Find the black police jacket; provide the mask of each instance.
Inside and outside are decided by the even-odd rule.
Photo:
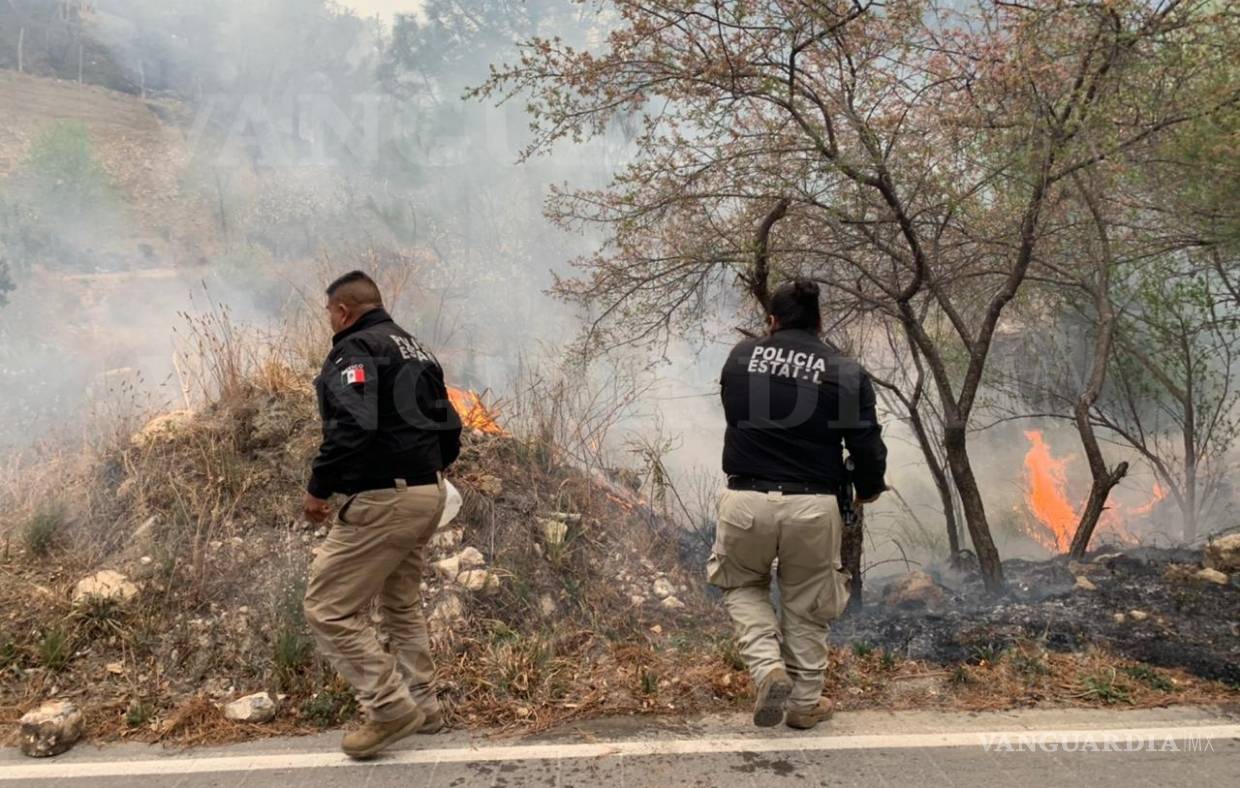
[[[727,423],[722,465],[725,474],[767,481],[837,485],[842,477],[844,447],[855,464],[853,479],[857,496],[867,499],[885,490],[886,450],[876,416],[874,387],[868,375],[857,363],[821,341],[814,333],[801,330],[781,330],[768,337],[745,339],[733,348],[721,374],[722,399]]]
[[[323,438],[307,488],[314,497],[326,498],[333,493],[351,494],[365,490],[392,487],[397,478],[412,484],[435,483],[435,475],[456,460],[460,447],[461,422],[449,400],[442,369],[434,356],[380,308],[366,313],[355,324],[333,336],[333,346],[315,383],[320,413],[323,423]]]

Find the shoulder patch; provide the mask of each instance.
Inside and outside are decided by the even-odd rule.
[[[354,364],[341,371],[342,382],[347,385],[362,384],[366,382],[365,366],[361,364]]]

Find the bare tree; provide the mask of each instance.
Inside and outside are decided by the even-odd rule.
[[[1173,86],[1193,79],[1208,64],[1183,65],[1160,57],[1171,36],[1181,43],[1214,22],[1202,4],[1173,2],[977,4],[888,2],[881,13],[863,2],[721,3],[680,0],[612,0],[618,24],[603,52],[582,52],[545,38],[528,40],[521,62],[497,69],[479,95],[529,94],[535,154],[556,142],[601,133],[616,116],[644,113],[636,160],[606,189],[554,193],[548,213],[568,226],[600,222],[612,231],[608,245],[580,262],[585,276],[558,281],[557,290],[588,308],[592,345],[647,341],[697,323],[724,301],[735,277],[751,269],[753,228],[783,199],[789,203],[765,253],[781,273],[808,273],[829,284],[849,312],[897,322],[918,350],[943,417],[945,458],[989,590],[1002,589],[1002,570],[968,449],[968,431],[1002,314],[1024,284],[1042,237],[1042,216],[1071,178],[1199,112],[1185,105]],[[1150,83],[1169,86],[1150,102]]]

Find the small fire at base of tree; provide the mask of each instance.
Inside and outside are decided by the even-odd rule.
[[[1031,519],[1025,521],[1025,529],[1028,536],[1052,553],[1060,554],[1068,552],[1081,520],[1081,511],[1069,489],[1069,470],[1077,464],[1073,457],[1055,457],[1041,430],[1029,430],[1024,433],[1031,446],[1024,457],[1025,480],[1025,504]],[[1141,519],[1151,514],[1166,495],[1160,484],[1154,482],[1150,497],[1145,503],[1132,507],[1112,500],[1111,505],[1103,511],[1094,534],[1094,544],[1109,542],[1122,545],[1136,545],[1142,542],[1134,527]]]

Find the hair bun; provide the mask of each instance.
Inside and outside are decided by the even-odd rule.
[[[806,296],[816,298],[820,295],[820,289],[817,283],[807,279],[797,279],[794,284],[794,292],[799,296]]]

